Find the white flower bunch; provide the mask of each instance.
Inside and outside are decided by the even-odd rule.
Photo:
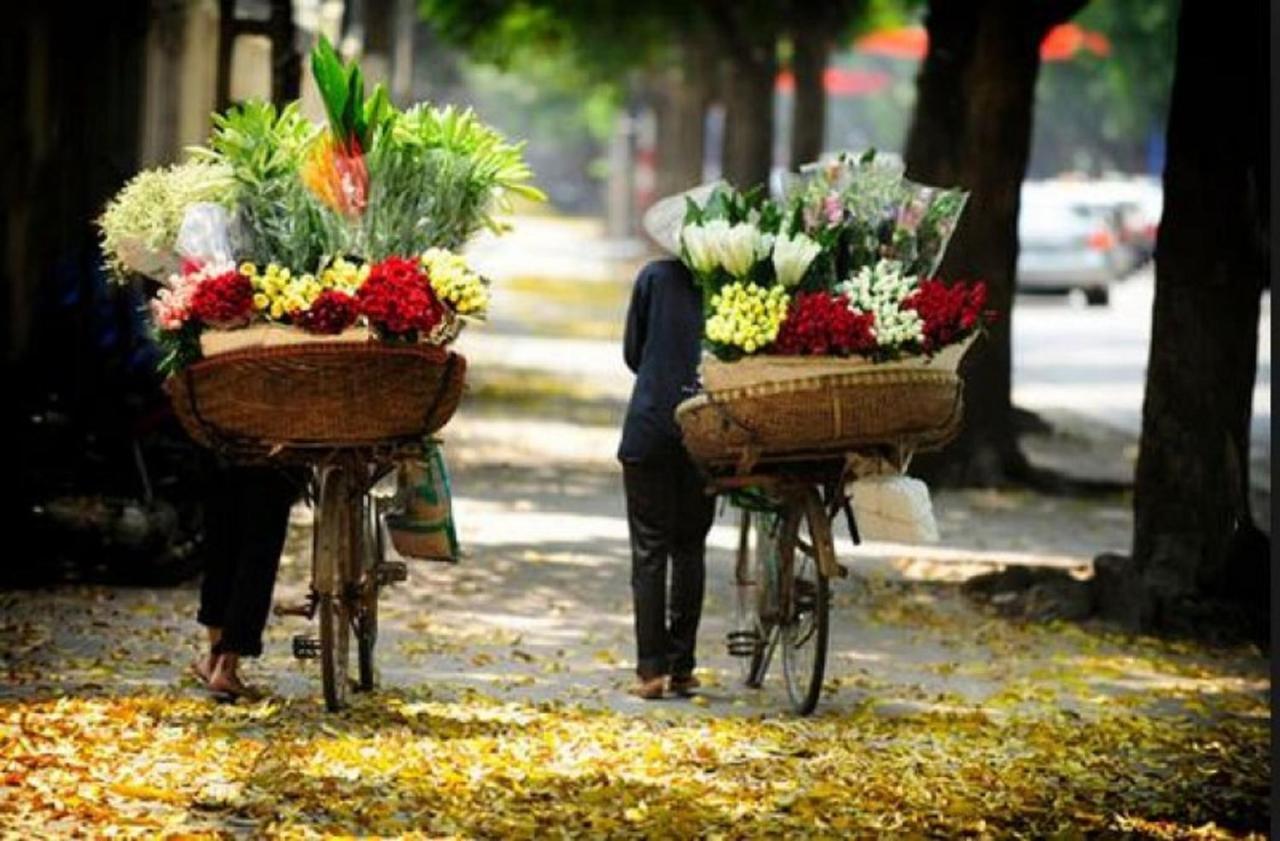
[[[875,315],[873,331],[878,346],[886,349],[921,341],[923,337],[923,321],[916,310],[902,308],[902,303],[918,286],[918,277],[904,274],[902,263],[897,261],[880,260],[873,266],[864,266],[851,277],[836,286],[836,293],[848,296],[850,309]]]
[[[821,246],[811,238],[802,233],[798,233],[791,238],[780,234],[774,241],[772,260],[777,281],[785,287],[790,288],[798,284],[813,261],[821,251]]]
[[[681,230],[680,239],[687,263],[699,274],[706,274],[723,267],[732,277],[743,278],[760,261],[767,257],[773,246],[774,237],[761,231],[754,225],[747,223],[729,224],[725,219],[709,220],[701,225],[688,225]]]

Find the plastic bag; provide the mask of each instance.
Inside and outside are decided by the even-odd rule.
[[[239,241],[238,225],[226,208],[221,205],[203,202],[190,205],[185,211],[175,246],[176,253],[184,259],[204,263],[228,263],[234,261]]]
[[[960,218],[967,203],[968,193],[962,190],[933,187],[902,179],[900,186],[900,197],[891,241],[882,251],[883,258],[899,260],[906,268],[906,273],[922,277],[931,277],[936,272]]]
[[[861,478],[851,483],[851,502],[860,537],[864,540],[870,540],[900,543],[936,543],[939,539],[938,529],[933,513],[928,487],[920,480],[900,475],[883,475]]]

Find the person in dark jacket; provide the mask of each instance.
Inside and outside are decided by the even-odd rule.
[[[674,416],[675,406],[695,391],[703,324],[701,295],[687,269],[677,260],[659,260],[646,265],[637,276],[627,316],[623,358],[637,376],[625,419],[618,456],[622,464],[632,556],[632,584],[637,653],[637,682],[631,693],[646,699],[661,698],[665,690],[687,696],[698,686],[694,674],[696,641],[703,600],[705,576],[705,541],[714,517],[714,501],[683,445]]]

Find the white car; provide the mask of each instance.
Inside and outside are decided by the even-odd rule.
[[[1068,188],[1056,182],[1029,182],[1023,186],[1018,228],[1019,252],[1017,267],[1017,287],[1022,291],[1067,292],[1082,290],[1089,305],[1104,305],[1109,302],[1109,286],[1135,267],[1133,251],[1122,241],[1123,210],[1114,203],[1095,200],[1074,185]]]

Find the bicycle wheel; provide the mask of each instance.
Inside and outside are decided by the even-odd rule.
[[[814,710],[820,695],[825,669],[829,630],[829,586],[822,566],[835,559],[830,523],[816,489],[808,488],[796,496],[788,506],[778,541],[783,591],[780,631],[784,679],[793,710],[800,715],[808,715]]]
[[[360,691],[370,691],[376,687],[376,676],[374,666],[374,648],[376,644],[378,627],[378,601],[380,586],[377,571],[378,564],[382,561],[384,550],[378,502],[370,493],[363,496],[362,512],[363,532],[361,550],[361,575],[358,591],[359,595],[354,625],[357,639],[358,669],[358,687]]]
[[[346,596],[358,548],[356,533],[360,503],[354,495],[352,476],[345,467],[326,468],[321,475],[318,506],[313,539],[313,582],[319,591],[318,608],[322,685],[327,708],[331,711],[341,710],[346,704],[348,683],[349,639],[351,612]]]

